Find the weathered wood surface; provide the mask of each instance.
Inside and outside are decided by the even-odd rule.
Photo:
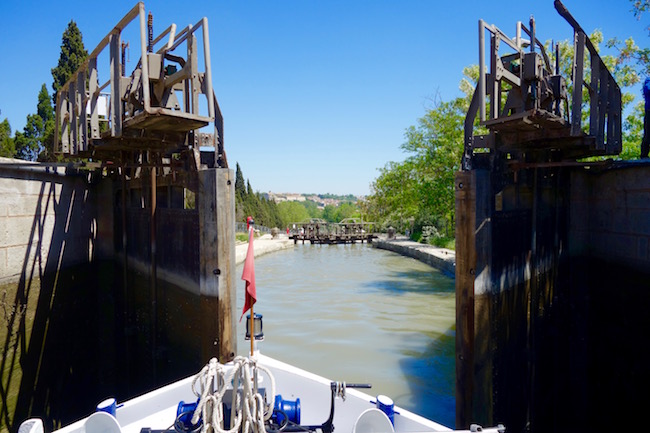
[[[213,357],[218,357],[222,363],[233,358],[236,351],[235,325],[234,320],[235,298],[235,238],[233,229],[234,223],[234,175],[230,169],[211,169],[199,171],[199,195],[198,200],[200,235],[200,278],[202,359],[206,362]]]
[[[464,253],[457,255],[456,260],[456,428],[466,427],[472,414],[474,350],[474,284],[476,263],[475,236],[475,203],[476,199],[474,183],[474,171],[457,173],[455,182],[456,220],[456,250]]]

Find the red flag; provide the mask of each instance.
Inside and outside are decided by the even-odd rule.
[[[247,310],[251,309],[256,300],[256,291],[254,265],[254,236],[252,226],[249,232],[249,243],[246,257],[243,269],[242,280],[246,281],[245,296],[245,302],[242,314],[240,318],[240,322]]]

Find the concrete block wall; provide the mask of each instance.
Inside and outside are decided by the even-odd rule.
[[[86,262],[92,257],[94,244],[93,240],[96,230],[94,196],[89,190],[85,175],[77,173],[70,174],[62,167],[40,167],[18,160],[0,158],[0,283],[7,283],[19,280],[24,273],[30,277],[38,277],[44,272],[47,264],[56,269],[62,266]]]
[[[645,272],[650,268],[650,164],[637,161],[620,163],[615,168],[599,172],[593,170],[574,170],[571,179],[571,205],[570,228],[572,239],[571,243],[576,249],[572,253],[584,254]]]

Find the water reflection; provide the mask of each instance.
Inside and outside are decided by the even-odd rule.
[[[255,263],[258,300],[254,310],[263,314],[266,339],[261,346],[264,353],[334,380],[373,383],[371,394],[387,394],[401,406],[449,426],[454,424],[454,390],[455,310],[454,281],[418,261],[364,245],[298,245],[295,249],[275,253],[257,258]],[[248,345],[243,342],[244,325],[239,324],[239,352],[245,353]],[[238,282],[238,315],[243,305],[243,280]],[[242,270],[241,266],[236,269],[239,278]]]

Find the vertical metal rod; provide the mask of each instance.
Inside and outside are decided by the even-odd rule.
[[[535,52],[535,43],[536,39],[535,32],[536,34],[535,27],[535,21],[533,16],[530,16],[530,35],[531,39],[530,44],[530,52],[533,53]],[[533,108],[536,109],[539,107],[539,103],[537,93],[537,79],[533,79],[531,83],[531,95],[533,102]],[[534,75],[537,75],[537,60],[538,59],[534,58],[535,64],[534,66],[536,71]]]
[[[189,63],[189,75],[192,76],[196,73],[195,67],[196,63],[195,58],[195,52],[193,44],[194,36],[191,32],[192,28],[192,25],[188,25],[188,35],[186,39],[187,49],[187,62],[185,67],[188,67],[187,63]],[[193,110],[195,97],[194,92],[194,79],[187,79],[185,82],[185,91],[186,113],[198,114]]]
[[[151,53],[153,52],[153,16],[151,12],[149,12],[148,17],[147,28],[148,32],[147,49],[148,52]]]
[[[500,60],[498,56],[500,41],[498,34],[496,32],[491,34],[490,41],[490,53],[491,53],[489,62],[490,64],[490,78],[489,82],[490,86],[489,92],[490,100],[490,108],[489,119],[496,119],[499,115],[500,94],[501,84],[496,78],[497,65]]]
[[[581,134],[581,123],[582,89],[584,81],[584,53],[586,36],[583,32],[579,31],[574,33],[574,55],[573,72],[572,76],[574,88],[573,89],[571,115],[571,136],[577,136]]]
[[[120,59],[120,33],[116,31],[110,35],[110,60],[111,64],[110,71],[110,89],[111,93],[110,102],[111,107],[110,112],[110,117],[111,135],[114,137],[120,137],[122,134],[122,122],[123,106],[121,98],[121,82],[120,78],[121,74]]]
[[[213,119],[215,118],[215,111],[213,94],[211,70],[211,62],[210,51],[209,36],[208,21],[205,16],[202,20],[203,41],[205,69],[205,91],[208,102],[209,117]]]
[[[530,34],[531,39],[530,42],[530,51],[531,53],[535,52],[535,42],[536,38],[535,33],[535,21],[533,15],[532,17],[531,15],[529,24],[530,26],[530,30],[531,36]]]
[[[146,27],[144,5],[141,1],[139,7],[140,32],[141,66],[141,77],[144,111],[149,113],[150,107],[150,100],[149,77],[148,66],[147,41]]]
[[[478,102],[481,122],[485,122],[485,22],[479,19],[478,24],[478,94],[479,100]]]
[[[126,49],[127,49],[129,45],[128,41],[127,43],[122,42],[121,45],[121,72],[123,77],[126,76],[126,65],[125,67],[126,59]]]

